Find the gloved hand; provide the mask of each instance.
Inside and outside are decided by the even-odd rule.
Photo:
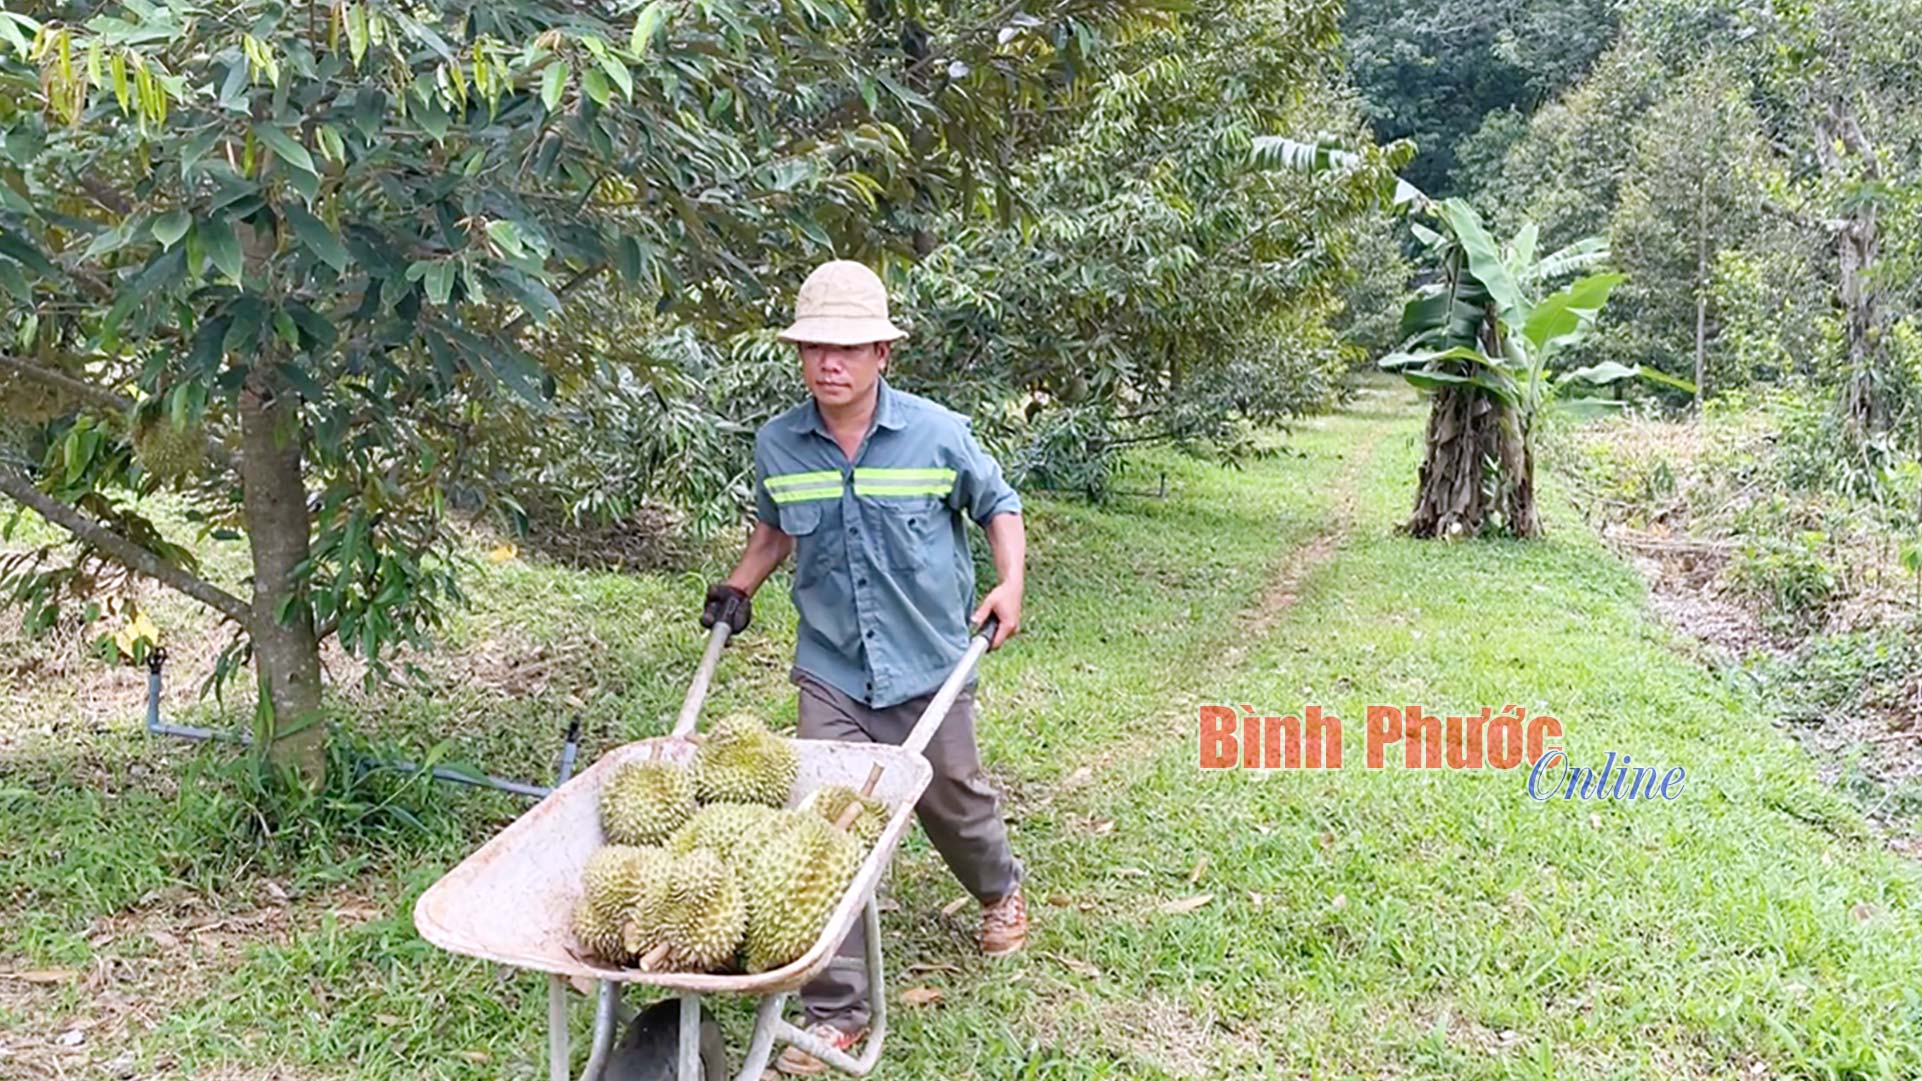
[[[731,634],[739,635],[751,622],[751,600],[745,592],[724,582],[716,582],[708,588],[700,621],[702,627],[711,629],[717,622],[725,622],[729,625]]]

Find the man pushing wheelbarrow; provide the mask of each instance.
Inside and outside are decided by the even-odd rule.
[[[700,622],[707,628],[724,621],[735,634],[749,625],[752,594],[791,552],[794,557],[792,597],[800,619],[791,679],[799,687],[799,738],[901,744],[967,646],[970,627],[992,616],[1000,623],[989,648],[997,648],[1018,629],[1024,586],[1025,536],[1018,496],[973,437],[966,418],[922,397],[893,389],[884,378],[893,342],[906,334],[890,322],[885,288],[876,274],[859,263],[837,260],[819,266],[799,289],[794,320],[778,337],[796,343],[810,398],[762,426],[755,438],[756,524],[737,567],[708,590]],[[934,773],[915,809],[948,867],[983,906],[979,948],[992,957],[1023,947],[1028,929],[1021,874],[999,814],[996,791],[980,766],[971,694],[963,689],[925,750]],[[850,1049],[866,1035],[869,1011],[864,927],[857,923],[828,968],[800,992],[812,1034],[839,1050]],[[997,585],[976,605],[965,519],[983,526],[999,576]],[[815,1074],[826,1069],[816,1058],[790,1046],[775,1064],[785,1074]]]

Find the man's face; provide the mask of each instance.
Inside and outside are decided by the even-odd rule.
[[[880,342],[857,345],[840,345],[817,343],[803,343],[799,345],[804,379],[811,393],[819,404],[838,406],[862,400],[870,392],[885,369],[892,343]]]

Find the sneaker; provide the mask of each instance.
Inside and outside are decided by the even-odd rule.
[[[828,1068],[824,1063],[795,1046],[787,1046],[776,1062],[776,1067],[781,1073],[791,1075],[813,1075],[822,1073]],[[866,1027],[851,1031],[843,1030],[827,1022],[816,1022],[805,1031],[840,1051],[848,1052],[867,1035]]]
[[[1027,908],[1019,886],[1013,892],[1002,898],[983,905],[982,926],[980,937],[980,947],[985,956],[996,957],[1013,953],[1021,949],[1026,943],[1028,928]]]

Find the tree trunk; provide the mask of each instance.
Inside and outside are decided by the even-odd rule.
[[[1414,513],[1403,528],[1410,535],[1425,538],[1481,535],[1486,532],[1508,532],[1521,537],[1540,537],[1542,529],[1534,499],[1532,457],[1517,411],[1474,388],[1448,387],[1437,392],[1432,403]],[[1483,464],[1491,461],[1498,464],[1492,473]]]
[[[318,639],[309,604],[294,603],[285,622],[276,616],[284,602],[300,593],[297,568],[309,558],[310,523],[303,480],[299,422],[290,396],[278,393],[267,377],[258,372],[250,376],[240,395],[242,500],[253,561],[253,650],[262,707],[255,743],[273,762],[291,767],[309,784],[317,787],[325,777],[326,728],[320,713],[321,681]]]
[[[1708,181],[1705,173],[1701,178],[1698,194],[1697,221],[1696,307],[1694,376],[1695,384],[1694,403],[1698,414],[1705,396],[1706,386],[1705,368],[1707,328],[1708,284]]]
[[[1835,231],[1834,240],[1838,263],[1837,299],[1844,312],[1844,327],[1849,363],[1849,379],[1836,404],[1846,430],[1858,446],[1873,436],[1888,432],[1895,422],[1894,377],[1886,366],[1885,345],[1886,314],[1877,280],[1880,241],[1876,204],[1865,199]],[[1816,154],[1825,173],[1859,180],[1878,181],[1879,172],[1873,148],[1854,116],[1838,104],[1832,104],[1825,119],[1817,122]],[[1836,145],[1859,159],[1859,164],[1850,169]]]

